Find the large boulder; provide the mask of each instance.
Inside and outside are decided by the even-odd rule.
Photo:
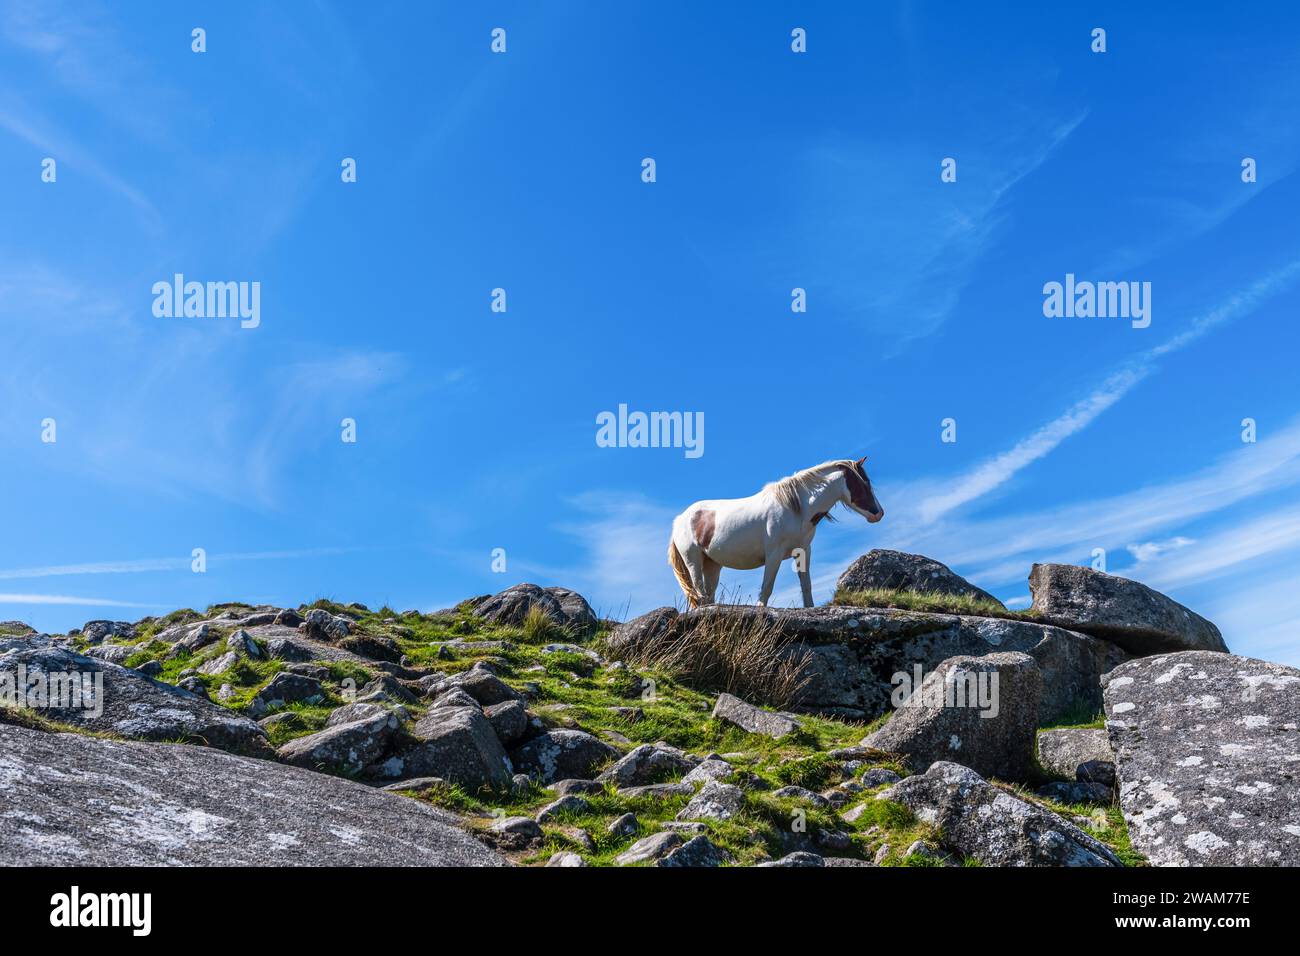
[[[597,617],[586,600],[576,592],[560,587],[543,588],[532,583],[521,583],[496,594],[476,606],[473,613],[488,622],[505,625],[522,625],[533,609],[539,609],[553,624],[580,632],[590,629],[597,623]]]
[[[398,665],[404,655],[396,641],[389,637],[381,635],[357,634],[339,640],[338,645],[341,649],[346,650],[371,660],[389,662]]]
[[[614,861],[618,865],[623,866],[655,861],[664,857],[685,843],[680,834],[672,831],[662,831],[643,838],[635,842],[626,850],[617,856]]]
[[[749,733],[765,735],[774,739],[779,739],[798,730],[801,726],[796,719],[784,714],[770,712],[754,706],[731,694],[723,693],[718,697],[712,712],[712,718],[733,724]]]
[[[503,746],[509,747],[520,741],[527,733],[530,723],[530,718],[524,702],[520,700],[509,700],[483,708],[483,712]]]
[[[309,769],[354,776],[382,756],[400,723],[396,715],[382,711],[352,722],[336,724],[320,731],[291,740],[279,749],[279,756],[284,762]]]
[[[94,620],[86,623],[81,630],[82,636],[88,643],[95,644],[102,643],[107,637],[132,638],[135,633],[135,626],[128,622],[116,622],[105,620]]]
[[[1041,674],[1033,659],[1024,653],[1012,652],[949,659],[925,676],[883,727],[866,737],[861,745],[904,755],[904,763],[915,772],[922,772],[937,761],[957,761],[984,776],[1016,781],[1028,780],[1032,770],[1042,688]]]
[[[927,671],[955,656],[980,656],[995,652],[1020,651],[1034,658],[1044,679],[1040,718],[1046,723],[1083,710],[1101,711],[1100,675],[1128,659],[1128,654],[1109,642],[1035,621],[843,606],[779,609],[748,606],[711,605],[680,614],[671,632],[674,637],[693,627],[716,626],[747,634],[766,629],[774,641],[786,642],[780,653],[804,660],[805,682],[789,709],[859,719],[873,719],[890,710],[896,674],[910,675],[917,664]]]
[[[910,809],[920,820],[937,826],[943,848],[988,866],[1121,866],[1120,861],[1108,847],[1062,817],[989,784],[973,770],[952,762],[936,762],[923,774],[908,777],[877,795],[877,799],[892,800]]]
[[[671,635],[680,613],[675,607],[665,606],[655,609],[614,627],[605,640],[606,648],[614,655],[634,653],[653,646]]]
[[[73,679],[87,692],[81,699],[82,706],[38,706],[39,713],[49,719],[94,731],[110,732],[126,738],[155,741],[188,741],[252,756],[269,757],[274,755],[263,729],[250,719],[179,688],[148,677],[134,670],[51,645],[0,654],[0,687],[26,682],[28,699],[33,701],[32,690]],[[76,700],[62,700],[66,703],[77,704]]]
[[[459,689],[463,691],[483,706],[489,706],[512,700],[521,700],[522,696],[480,662],[463,672],[447,677],[432,675],[426,686],[426,692],[429,696],[437,697],[453,689]]]
[[[836,592],[853,592],[877,589],[904,590],[977,598],[1001,607],[1001,602],[985,591],[973,585],[941,563],[925,556],[884,549],[873,549],[855,560],[838,579]]]
[[[1136,656],[1188,650],[1228,652],[1217,626],[1168,597],[1136,581],[1078,566],[1059,564],[1034,564],[1029,578],[1034,610],[1044,619],[1063,627],[1102,638],[1118,645]]]
[[[1039,732],[1037,740],[1039,762],[1043,768],[1068,780],[1112,785],[1115,779],[1114,754],[1110,746],[1108,733],[1105,729],[1060,728]]]
[[[1134,846],[1155,865],[1300,866],[1300,801],[1295,780],[1300,761],[1300,669],[1217,652],[1195,651],[1148,657],[1128,662],[1107,676],[1105,690],[1106,724],[1115,753],[1120,802]]]
[[[111,644],[102,644],[88,648],[85,652],[86,656],[116,664],[124,665],[126,660],[138,653],[139,648],[133,645]]]
[[[346,617],[335,615],[324,609],[314,608],[307,611],[303,616],[302,623],[298,625],[299,630],[308,638],[327,642],[340,641],[350,635],[353,630],[353,623]]]
[[[192,653],[216,641],[220,633],[207,622],[200,622],[195,624],[177,626],[157,635],[157,639],[173,644],[167,657],[175,657],[187,652]]]
[[[290,672],[280,672],[275,675],[267,685],[260,690],[255,697],[258,708],[264,711],[274,707],[281,707],[292,703],[317,701],[323,697],[323,687],[319,680]]]
[[[676,816],[677,821],[694,821],[707,819],[720,820],[727,820],[739,813],[745,804],[745,793],[740,787],[715,781],[708,781]]]
[[[516,770],[545,783],[566,779],[590,779],[603,764],[618,756],[618,752],[614,748],[584,731],[565,729],[554,729],[532,738],[512,751],[510,756]]]
[[[484,788],[503,790],[510,786],[514,769],[488,718],[475,706],[433,708],[417,722],[413,731],[416,741],[372,769],[375,774],[388,779],[414,777],[436,776],[472,791]]]
[[[267,761],[246,759],[202,747],[111,741],[0,725],[0,838],[6,864],[24,866],[71,864],[86,866],[500,866],[506,862],[458,827],[455,818],[422,802],[382,792],[357,783]]]
[[[676,748],[663,743],[638,745],[597,776],[599,782],[608,782],[619,788],[657,783],[673,777],[680,777],[693,771],[700,761]]]

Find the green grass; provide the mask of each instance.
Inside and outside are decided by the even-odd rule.
[[[1056,720],[1049,724],[1042,726],[1039,730],[1064,729],[1105,729],[1105,717],[1104,712],[1097,711],[1093,705],[1085,702],[1077,702]]]
[[[1037,612],[1030,609],[1019,611],[1008,610],[999,603],[971,595],[957,595],[909,590],[875,588],[855,591],[838,590],[831,601],[832,605],[875,608],[891,608],[921,612],[940,613],[1022,620],[1034,620],[1039,616]]]
[[[51,733],[69,733],[109,740],[122,741],[127,739],[111,732],[93,730],[79,725],[54,720],[46,717],[31,708],[0,703],[0,723]]]

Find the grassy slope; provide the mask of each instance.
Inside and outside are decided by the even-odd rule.
[[[839,766],[824,752],[857,744],[870,727],[831,719],[805,717],[802,730],[777,742],[710,718],[715,695],[680,683],[668,674],[597,667],[586,655],[541,650],[544,644],[560,641],[600,649],[601,633],[582,638],[560,632],[534,619],[518,629],[483,625],[465,608],[439,615],[399,614],[387,608],[371,611],[323,600],[312,605],[353,617],[359,631],[394,638],[412,665],[450,673],[467,669],[480,659],[490,661],[503,679],[527,695],[530,709],[552,726],[578,726],[624,748],[660,740],[698,755],[725,753],[740,773],[756,775],[775,789],[792,783],[815,790],[840,782]],[[929,865],[923,857],[902,858],[903,851],[917,839],[933,842],[935,834],[900,805],[856,797],[844,809],[866,802],[869,808],[855,823],[846,823],[833,811],[751,790],[744,812],[729,821],[705,821],[710,837],[739,863],[751,863],[789,853],[791,831],[802,825],[809,834],[820,828],[848,833],[851,847],[826,854],[871,858],[882,845],[890,846],[886,865]],[[689,798],[628,798],[609,791],[589,798],[591,810],[544,826],[546,842],[542,849],[524,856],[520,862],[541,864],[559,849],[582,853],[593,865],[607,864],[636,840],[673,818]],[[537,786],[521,793],[468,793],[456,786],[413,796],[467,815],[470,826],[485,827],[499,815],[532,815],[556,796]],[[359,686],[377,674],[353,665],[332,664],[327,699],[318,705],[281,707],[295,716],[269,730],[274,744],[320,729],[331,709],[345,701],[340,681],[351,679]],[[162,680],[175,682],[181,672],[225,652],[223,639],[198,652],[167,660],[168,645],[152,637],[169,624],[200,617],[189,610],[141,624],[130,666],[155,658],[163,664]],[[1112,847],[1129,865],[1142,863],[1130,847],[1119,810],[1055,804],[1018,789],[1018,795],[1069,817],[1089,817],[1088,831]],[[219,686],[229,683],[235,692],[222,705],[241,712],[261,686],[284,666],[278,661],[241,661],[221,674],[200,676],[214,698]],[[896,592],[888,605],[954,613],[990,613],[980,602]],[[641,832],[622,838],[607,833],[608,824],[628,811],[638,816]],[[585,849],[571,836],[574,827],[583,829],[595,841],[595,851]],[[471,642],[448,657],[437,645],[452,640]],[[886,753],[867,763],[904,772]],[[473,642],[507,641],[507,647],[491,645],[478,652]],[[885,606],[884,600],[872,594],[873,606]],[[408,707],[417,717],[423,707]],[[1096,715],[1081,715],[1090,725]]]

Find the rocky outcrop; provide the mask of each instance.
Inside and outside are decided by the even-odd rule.
[[[111,741],[0,725],[0,845],[5,846],[5,865],[48,866],[53,863],[98,866],[497,866],[506,862],[456,826],[455,818],[426,804],[338,778],[261,760],[252,760],[201,747]]]
[[[948,659],[924,678],[883,727],[866,737],[861,745],[904,755],[904,763],[915,772],[923,772],[937,761],[956,761],[984,776],[1013,781],[1027,780],[1031,775],[1043,680],[1033,659],[1024,653],[1010,652]]]
[[[1295,778],[1300,762],[1300,669],[1222,653],[1193,651],[1142,658],[1119,667],[1105,678],[1105,705],[1110,741],[1115,753],[1120,802],[1134,846],[1155,865],[1300,866],[1300,805]]]
[[[543,588],[532,583],[523,583],[507,589],[479,603],[472,612],[487,622],[508,625],[521,625],[535,609],[553,624],[580,633],[590,629],[597,623],[597,617],[585,599],[576,592],[560,587]]]
[[[473,792],[483,788],[504,789],[509,787],[514,769],[488,718],[476,707],[457,706],[431,709],[417,722],[413,731],[415,741],[375,767],[373,772],[382,778],[436,776],[460,785]]]
[[[1120,866],[1120,861],[1108,847],[1065,819],[990,784],[971,769],[951,762],[936,762],[923,774],[909,777],[878,794],[877,799],[889,799],[910,808],[918,818],[939,828],[941,846],[960,856],[973,858],[988,866]]]
[[[1227,652],[1227,648],[1216,626],[1170,598],[1136,581],[1078,566],[1058,564],[1034,564],[1029,579],[1034,611],[1057,625],[1111,641],[1135,656],[1187,650]]]
[[[1116,763],[1134,845],[1154,862],[1292,862],[1297,671],[1206,651],[1135,660],[1089,617],[1093,635],[1001,610],[990,617],[848,606],[780,610],[716,605],[683,613],[664,607],[616,628],[602,643],[587,639],[596,620],[585,600],[573,592],[523,585],[422,618],[417,612],[372,614],[355,605],[320,602],[300,613],[269,606],[227,605],[63,636],[0,626],[0,681],[31,664],[89,673],[104,680],[104,713],[0,712],[0,721],[55,741],[48,719],[170,741],[158,753],[203,751],[191,767],[108,748],[86,763],[96,777],[119,763],[140,825],[158,832],[130,839],[126,862],[173,860],[154,846],[180,844],[166,819],[180,812],[165,792],[139,793],[143,780],[188,772],[227,776],[213,789],[226,803],[198,802],[184,839],[203,842],[212,827],[214,862],[239,864],[264,858],[232,840],[304,844],[309,838],[278,809],[283,788],[296,819],[331,834],[330,848],[313,847],[307,857],[325,862],[352,862],[340,845],[371,838],[362,823],[352,826],[353,786],[339,775],[366,780],[390,863],[419,837],[396,839],[385,808],[462,803],[461,791],[510,810],[472,824],[479,839],[528,863],[714,866],[772,856],[776,865],[1117,865],[1091,831],[1112,839],[1113,828],[1094,810],[1115,800]],[[35,812],[8,784],[26,772],[0,757],[0,836],[82,846],[76,817]],[[946,568],[915,556],[876,552],[856,564],[860,574],[909,573],[860,585],[971,594]],[[826,727],[805,713],[862,720],[890,711],[920,681],[911,702],[859,745],[822,751]],[[670,668],[658,694],[635,701],[645,663],[668,641],[680,657],[699,653],[718,666]],[[1035,727],[1100,706],[1106,679],[1107,731]],[[246,750],[280,760],[256,762],[194,747],[172,747],[177,738]],[[686,752],[673,744],[720,738],[737,752]],[[934,826],[918,840],[914,821],[879,801],[884,795]],[[711,718],[762,736],[748,738],[710,722],[700,690],[717,694]],[[727,638],[772,640],[733,660]],[[1055,804],[1094,804],[1091,818],[1050,812]],[[91,828],[117,813],[86,798]],[[808,815],[807,833],[776,824],[786,813]],[[75,737],[72,747],[148,747]],[[1038,796],[989,782],[993,777],[1029,784]],[[1151,612],[1146,631],[1175,629]],[[1034,739],[1048,782],[1033,767]],[[164,806],[159,825],[143,806]]]
[[[873,719],[891,709],[891,695],[898,675],[911,675],[917,664],[928,672],[949,658],[1019,650],[1035,659],[1042,675],[1043,689],[1040,717],[1045,723],[1084,709],[1101,710],[1100,676],[1129,657],[1112,643],[1034,621],[842,606],[782,609],[748,606],[714,605],[682,613],[666,625],[660,612],[655,641],[670,641],[694,626],[719,626],[752,633],[765,628],[774,639],[787,642],[782,653],[805,660],[806,682],[791,705],[794,710],[858,719]]]
[[[973,585],[941,563],[925,556],[884,549],[874,549],[855,560],[838,579],[836,592],[854,592],[878,589],[914,591],[977,598],[1002,608],[1001,602],[985,591]]]
[[[60,682],[73,680],[88,693],[81,698],[82,706],[40,706],[40,713],[49,719],[94,731],[107,732],[128,738],[152,741],[188,741],[252,756],[271,757],[273,753],[262,728],[249,719],[184,690],[146,676],[140,672],[51,645],[0,654],[0,674],[13,684],[25,679],[29,688],[49,685],[51,678]],[[94,689],[97,682],[102,682],[102,694]]]
[[[328,642],[338,642],[352,634],[352,622],[347,618],[320,608],[314,608],[307,611],[298,627],[305,637],[316,640]]]
[[[128,639],[135,635],[135,626],[128,622],[117,622],[105,620],[96,620],[85,623],[80,631],[83,637],[89,644],[98,644],[111,637],[118,637]]]
[[[1062,728],[1042,731],[1037,738],[1039,762],[1043,768],[1068,780],[1098,783],[1112,785],[1115,779],[1114,753],[1111,748],[1107,731],[1103,729]]]

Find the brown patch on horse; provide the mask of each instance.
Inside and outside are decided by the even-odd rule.
[[[712,541],[715,530],[715,512],[707,509],[701,509],[696,511],[691,520],[691,528],[697,544],[703,549],[707,549]]]
[[[811,523],[815,526],[823,519],[829,517],[829,512],[819,512],[813,516]]]

